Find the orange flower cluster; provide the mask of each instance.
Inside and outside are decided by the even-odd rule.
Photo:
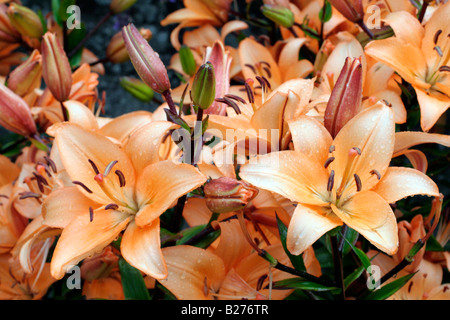
[[[446,112],[450,105],[450,3],[397,1],[324,0],[247,1],[241,4],[230,0],[185,0],[182,7],[161,20],[161,26],[176,25],[169,38],[175,52],[166,68],[151,40],[151,31],[128,23],[105,45],[105,58],[98,59],[85,46],[92,32],[78,38],[76,29],[68,29],[67,2],[52,1],[53,11],[44,17],[15,1],[1,1],[0,10],[0,125],[10,133],[0,148],[0,299],[153,299],[208,300],[359,299],[450,299],[448,279],[450,224],[443,175],[447,174],[450,142]],[[113,63],[132,63],[138,76],[121,78],[121,85],[138,100],[159,102],[153,111],[139,110],[111,118],[105,116],[105,94],[98,93],[99,76]],[[138,1],[113,1],[93,33],[115,15],[140,5]],[[59,294],[58,285],[67,289]]]

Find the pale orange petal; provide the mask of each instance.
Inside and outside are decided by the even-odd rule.
[[[0,187],[6,184],[10,183],[19,176],[20,170],[18,166],[11,162],[11,160],[7,157],[3,155],[0,155],[0,166],[1,170],[0,177]]]
[[[396,12],[393,12],[386,16],[385,21],[394,31],[395,37],[404,42],[409,43],[414,46],[420,48],[422,44],[422,40],[424,33],[424,29],[418,19],[414,16],[408,12],[404,11],[400,11]]]
[[[166,261],[168,272],[168,277],[163,280],[159,280],[161,284],[165,287],[180,300],[208,300],[213,299],[211,292],[217,292],[225,275],[225,268],[221,259],[216,255],[203,249],[191,246],[179,245],[180,246],[167,247],[162,249],[163,255]]]
[[[296,208],[289,224],[286,242],[287,247],[290,252],[295,255],[299,255],[314,243],[327,232],[336,227],[342,225],[342,221],[333,214],[329,215],[326,215],[322,208],[297,204]]]
[[[69,223],[64,229],[57,243],[51,262],[51,273],[54,278],[61,279],[68,270],[86,257],[99,252],[107,245],[111,243],[120,233],[125,228],[129,221],[129,215],[121,212],[108,210],[95,210],[92,222],[90,219],[89,214],[84,216],[78,216]]]
[[[212,213],[206,205],[206,199],[190,197],[186,202],[183,211],[183,216],[189,226],[196,226],[200,225],[207,224],[211,217]]]
[[[396,132],[395,137],[394,156],[401,154],[409,148],[417,145],[431,143],[435,143],[440,144],[447,147],[450,147],[450,135],[428,133],[417,131],[403,131],[401,132]]]
[[[63,102],[63,103],[69,114],[69,118],[70,122],[77,124],[87,130],[94,130],[98,129],[98,124],[97,120],[95,116],[90,109],[80,102],[75,100],[70,100]],[[46,132],[51,135],[53,135],[49,132]]]
[[[307,204],[324,205],[328,202],[320,196],[327,194],[328,172],[323,166],[300,152],[292,151],[282,151],[256,157],[252,163],[243,166],[240,171],[240,177],[259,188],[265,189],[279,194],[291,200]]]
[[[78,216],[82,216],[89,217],[89,206],[94,209],[98,208],[102,205],[85,196],[77,187],[73,186],[54,190],[47,196],[42,205],[42,215],[44,219],[43,223],[49,227],[58,228],[64,228],[74,219]]]
[[[336,215],[346,224],[351,228],[358,232],[379,249],[391,255],[395,253],[398,249],[398,231],[396,219],[392,210],[388,203],[376,193],[371,191],[363,191],[350,198],[342,207],[338,208],[332,204],[331,206]]]
[[[167,270],[160,246],[160,226],[159,219],[157,219],[143,227],[138,227],[134,221],[130,223],[125,231],[121,241],[121,252],[125,260],[133,266],[146,274],[158,279],[164,279],[167,275]]]
[[[450,106],[450,98],[441,94],[431,91],[431,93],[426,92],[420,88],[414,87],[420,107],[421,113],[421,126],[423,131],[429,131],[434,125],[442,115]]]
[[[374,187],[373,191],[377,193],[389,203],[393,203],[408,196],[421,195],[425,195],[433,197],[439,196],[439,189],[435,182],[425,174],[417,170],[410,168],[390,167],[378,184]]]
[[[166,160],[147,166],[139,177],[136,188],[138,205],[141,209],[136,216],[136,222],[138,226],[144,226],[156,219],[176,201],[181,196],[190,192],[207,181],[207,177],[204,175],[193,166],[187,164]]]
[[[175,129],[179,126],[169,121],[154,121],[143,126],[135,131],[130,137],[124,148],[125,151],[133,163],[133,165],[138,176],[146,166],[152,164],[161,160],[159,151],[164,139],[170,139],[170,136],[168,136],[169,130]]]
[[[311,117],[307,116],[300,116],[294,120],[288,121],[289,126],[292,137],[292,141],[294,146],[294,150],[302,152],[322,164],[324,164],[328,156],[329,148],[333,142],[333,140],[330,134],[323,124]]]

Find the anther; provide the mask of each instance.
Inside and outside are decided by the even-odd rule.
[[[267,74],[270,79],[272,76],[270,69],[266,67],[263,67],[263,70],[266,71]]]
[[[327,168],[335,159],[335,157],[329,157],[325,162],[324,167]]]
[[[353,147],[352,150],[357,151],[355,152],[359,155],[361,155],[361,149],[357,147]]]
[[[370,171],[370,174],[374,175],[372,174],[375,174],[376,175],[378,180],[382,179],[381,178],[381,175],[379,171],[375,169],[374,169]]]
[[[335,174],[334,170],[331,170],[327,186],[327,191],[331,192],[333,188],[334,184],[334,178]]]
[[[94,215],[93,208],[91,207],[89,207],[89,214],[90,222],[92,222],[94,217]]]
[[[271,67],[269,63],[265,61],[259,61],[259,63],[264,65],[268,68],[270,69]]]
[[[83,189],[89,193],[93,193],[88,187],[81,182],[79,181],[72,181],[73,184],[81,186]]]
[[[355,172],[354,177],[358,193],[360,190],[361,192],[362,187],[362,183],[360,178]]]
[[[119,170],[115,170],[115,174],[117,175],[119,179],[120,187],[124,187],[126,185],[126,181],[124,176],[122,172]]]
[[[37,198],[41,197],[41,195],[37,193],[31,192],[22,192],[18,194],[20,195],[19,199],[33,198]]]
[[[271,86],[269,81],[266,77],[262,76],[260,77],[265,81],[266,85],[270,90],[271,88]],[[271,77],[269,74],[269,79]]]
[[[51,169],[54,173],[57,173],[57,170],[55,162],[53,160],[46,156],[44,156],[44,158],[47,162],[47,163]]]
[[[259,291],[261,290],[264,282],[268,276],[268,275],[265,274],[260,277],[259,278],[257,282],[256,290]]]
[[[332,144],[329,148],[329,153],[331,153],[335,151],[335,146],[333,145]]]
[[[116,163],[118,163],[118,161],[116,160],[112,161],[106,166],[106,167],[104,171],[103,176],[106,177],[109,173]]]
[[[105,206],[105,210],[116,210],[120,207],[116,204],[114,203],[110,203],[112,204],[109,204]]]
[[[227,94],[223,97],[226,98],[227,98],[235,100],[240,102],[244,104],[247,102],[243,99],[243,98],[233,94]]]
[[[254,73],[256,74],[256,69],[254,68],[255,67],[249,64],[243,64],[247,67],[250,68],[253,72]]]
[[[247,95],[249,102],[249,103],[253,104],[254,102],[254,97],[253,92],[250,86],[247,81],[244,83],[247,94]]]
[[[48,186],[48,181],[41,175],[34,172],[33,171],[33,175],[36,177],[37,181],[38,181],[47,186]]]
[[[441,28],[440,30],[437,31],[434,36],[433,41],[435,45],[437,44],[439,37],[442,32]]]
[[[266,84],[263,79],[259,76],[257,76],[255,77],[260,84],[263,91],[265,92],[266,90]]]
[[[98,174],[100,173],[97,167],[93,161],[89,159],[88,160],[92,167],[95,173]]]
[[[439,69],[440,72],[450,72],[450,67],[448,66],[441,66]]]

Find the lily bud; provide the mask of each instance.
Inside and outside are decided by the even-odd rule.
[[[122,63],[129,60],[129,55],[125,46],[124,39],[121,32],[117,32],[111,39],[106,49],[106,55],[109,61],[113,63]],[[141,28],[139,31],[142,36],[146,41],[150,40],[152,36],[152,32],[148,29]]]
[[[107,246],[103,252],[92,257],[86,258],[83,262],[80,269],[82,278],[87,281],[91,281],[103,278],[108,277],[112,270],[118,266],[119,257],[113,252],[110,246]]]
[[[364,12],[362,0],[329,0],[330,3],[347,19],[352,22],[356,23],[363,20],[364,14]]]
[[[16,43],[20,41],[21,40],[21,36],[19,32],[13,27],[7,14],[7,11],[8,7],[4,4],[0,4],[0,41],[10,43]]]
[[[216,88],[215,79],[215,75],[213,66],[209,61],[200,67],[195,76],[192,85],[191,94],[191,98],[194,105],[200,108],[205,110],[212,104],[215,98],[215,86]]]
[[[265,17],[266,17],[277,24],[283,27],[287,28],[291,28],[295,22],[295,18],[293,13],[289,8],[282,6],[273,6],[266,4],[261,7],[261,11]]]
[[[67,56],[60,42],[54,33],[47,32],[43,37],[41,48],[43,72],[43,77],[46,84],[55,99],[61,102],[67,100],[70,94],[72,83],[72,73],[70,64]]]
[[[179,51],[179,54],[182,67],[183,71],[190,76],[194,75],[196,71],[196,63],[194,57],[190,48],[185,45],[182,45]]]
[[[137,0],[112,0],[110,4],[110,11],[115,14],[122,12],[126,10],[136,3]]]
[[[227,177],[223,177],[211,180],[205,184],[204,189],[205,198],[207,207],[214,213],[224,213],[236,211],[245,208],[250,201],[256,197],[258,193],[258,189],[243,181]]]
[[[0,125],[6,129],[15,133],[25,136],[33,136],[37,131],[36,126],[27,103],[19,96],[7,87],[0,83]]]
[[[28,59],[23,63],[15,68],[10,74],[8,78],[8,87],[17,94],[22,97],[29,93],[33,90],[40,87],[41,83],[42,71],[42,64],[41,55],[38,50],[34,50]]]
[[[31,38],[39,38],[43,35],[44,31],[43,26],[41,20],[37,14],[32,10],[24,6],[20,5],[16,3],[12,3],[8,8],[7,13],[11,23],[16,30],[23,36],[27,36]]]
[[[123,88],[130,93],[135,97],[140,100],[146,102],[148,102],[152,100],[154,96],[154,92],[149,86],[139,79],[130,77],[123,77],[120,79],[120,83]]]
[[[426,232],[425,231],[422,215],[416,215],[410,222],[406,221],[400,221],[398,224],[399,248],[397,252],[394,256],[395,261],[398,263],[402,261],[408,254],[417,241],[424,238]],[[425,252],[425,246],[414,256],[414,261],[410,265],[405,268],[405,270],[412,273],[417,270],[420,263]]]
[[[335,137],[343,126],[360,111],[362,99],[362,78],[363,80],[361,59],[347,57],[345,63],[335,84],[327,105],[324,116],[324,125],[333,137]]]
[[[161,93],[168,91],[171,87],[167,71],[158,54],[154,51],[146,40],[142,36],[133,24],[129,24],[128,26],[123,27],[122,32],[126,48],[128,52],[131,61],[136,71],[144,82],[152,88],[155,92]]]

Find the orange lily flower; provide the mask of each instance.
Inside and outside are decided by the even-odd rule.
[[[450,106],[450,78],[447,74],[450,70],[448,65],[450,53],[450,42],[447,36],[450,31],[447,21],[450,13],[450,3],[440,5],[424,26],[411,14],[404,12],[398,12],[392,13],[385,18],[386,22],[391,26],[395,33],[395,37],[370,42],[365,49],[366,54],[389,66],[399,74],[403,79],[411,84],[415,90],[421,111],[421,126],[424,132],[430,130],[441,116]],[[403,54],[408,51],[408,56]]]
[[[95,132],[87,131],[76,125],[67,122],[61,124],[56,133],[55,142],[65,169],[76,186],[68,187],[53,192],[45,201],[42,208],[46,225],[63,229],[52,258],[51,271],[54,278],[61,279],[68,268],[94,253],[98,252],[113,241],[125,229],[121,242],[121,253],[130,264],[157,279],[167,277],[166,265],[161,254],[159,232],[159,216],[173,204],[176,199],[200,186],[206,181],[206,177],[192,166],[172,161],[159,161],[158,139],[154,144],[150,139],[144,140],[155,148],[144,148],[131,137],[127,144],[122,148],[112,142],[106,137]],[[70,211],[66,210],[70,202]]]
[[[39,300],[45,295],[48,289],[56,280],[50,274],[50,263],[45,263],[52,242],[47,240],[36,243],[33,247],[31,255],[32,257],[32,273],[27,273],[21,268],[18,258],[14,258],[9,254],[0,254],[0,300]]]
[[[438,196],[439,191],[435,183],[425,175],[417,170],[405,168],[388,167],[393,154],[395,137],[395,126],[392,110],[383,104],[379,104],[362,111],[348,122],[333,140],[322,124],[306,115],[289,122],[294,147],[294,151],[282,151],[258,157],[256,163],[244,165],[240,171],[240,178],[258,187],[278,193],[298,203],[288,228],[287,243],[288,249],[294,254],[299,254],[328,231],[338,226],[345,224],[357,231],[379,249],[391,255],[398,250],[398,239],[396,218],[389,204],[407,196],[418,194]]]

